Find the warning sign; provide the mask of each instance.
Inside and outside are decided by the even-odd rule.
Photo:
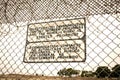
[[[55,21],[41,23],[37,23],[28,25],[27,38],[25,53],[24,57],[24,61],[27,62],[69,62],[84,61],[85,59],[85,54],[86,50],[85,45],[86,40],[85,37],[86,34],[84,33],[86,32],[85,27],[85,19],[75,19],[71,20],[67,20]]]

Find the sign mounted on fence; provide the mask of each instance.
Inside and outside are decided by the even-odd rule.
[[[86,40],[86,36],[85,19],[84,18],[78,19],[63,20],[40,23],[37,23],[28,25],[27,38],[25,52],[24,58],[24,62],[75,62],[84,61],[85,59],[86,45],[85,47]]]

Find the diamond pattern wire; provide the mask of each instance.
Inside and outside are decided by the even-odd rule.
[[[112,72],[112,69],[115,65],[120,64],[120,11],[120,1],[118,0],[0,0],[0,74],[16,74],[35,75],[37,74],[43,76],[56,76],[58,71],[64,68],[72,68],[78,70],[82,73],[82,71],[91,71],[95,72],[99,66],[107,66]],[[64,62],[53,63],[55,62],[47,63],[26,63],[23,61],[27,39],[26,34],[27,36],[28,24],[29,24],[53,21],[60,20],[69,19],[73,19],[75,18],[85,18],[86,22],[86,60],[83,62]],[[104,70],[98,73],[99,74],[103,72],[103,71],[107,72]],[[5,77],[0,76],[1,80]],[[120,72],[116,73],[120,76]],[[76,44],[75,40],[72,42]],[[49,44],[53,44],[50,41]],[[67,44],[68,44],[66,40],[65,42]],[[57,25],[55,22],[53,23]],[[56,44],[60,44],[59,42]],[[37,80],[35,79],[33,78],[33,80]],[[64,21],[63,24],[65,24]],[[45,45],[44,42],[43,45]],[[28,79],[30,78],[29,76]]]

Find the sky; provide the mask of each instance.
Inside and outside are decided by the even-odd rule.
[[[98,66],[107,66],[111,69],[114,65],[119,64],[120,64],[120,22],[120,18],[117,16],[113,14],[105,14],[103,15],[92,15],[88,17],[86,17],[86,58],[85,62],[73,62],[61,63],[63,62],[57,63],[53,63],[55,62],[49,63],[27,63],[23,62],[23,61],[25,50],[27,30],[27,25],[30,23],[36,23],[36,21],[30,22],[21,22],[16,24],[14,23],[10,25],[11,24],[2,24],[0,28],[1,31],[0,36],[0,73],[11,74],[9,73],[18,74],[41,74],[53,76],[58,74],[57,73],[60,69],[67,68],[71,68],[69,67],[79,70],[85,70],[94,71],[96,70]],[[40,22],[45,22],[40,20],[41,21],[37,21],[37,23]],[[15,25],[20,26],[18,29]]]

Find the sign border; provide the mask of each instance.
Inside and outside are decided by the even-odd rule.
[[[84,18],[71,18],[73,19],[69,19],[57,20],[49,21],[43,22],[31,23],[27,25],[27,31],[26,40],[24,53],[23,62],[26,63],[62,63],[60,62],[64,63],[68,63],[73,62],[71,63],[75,62],[73,63],[78,62],[76,63],[81,62],[85,62],[86,60],[86,19]],[[84,32],[85,30],[84,34],[85,33],[83,37],[83,41],[85,44],[85,55],[84,53],[85,57],[82,61],[33,61],[35,62],[31,61],[27,61],[25,60],[26,48],[27,44],[29,44],[28,37],[27,39],[28,35],[28,31],[29,25],[36,24],[48,23],[53,22],[61,21],[74,20],[80,20],[78,19],[83,19],[85,24],[84,23],[85,28]],[[81,40],[79,38],[75,40]]]

